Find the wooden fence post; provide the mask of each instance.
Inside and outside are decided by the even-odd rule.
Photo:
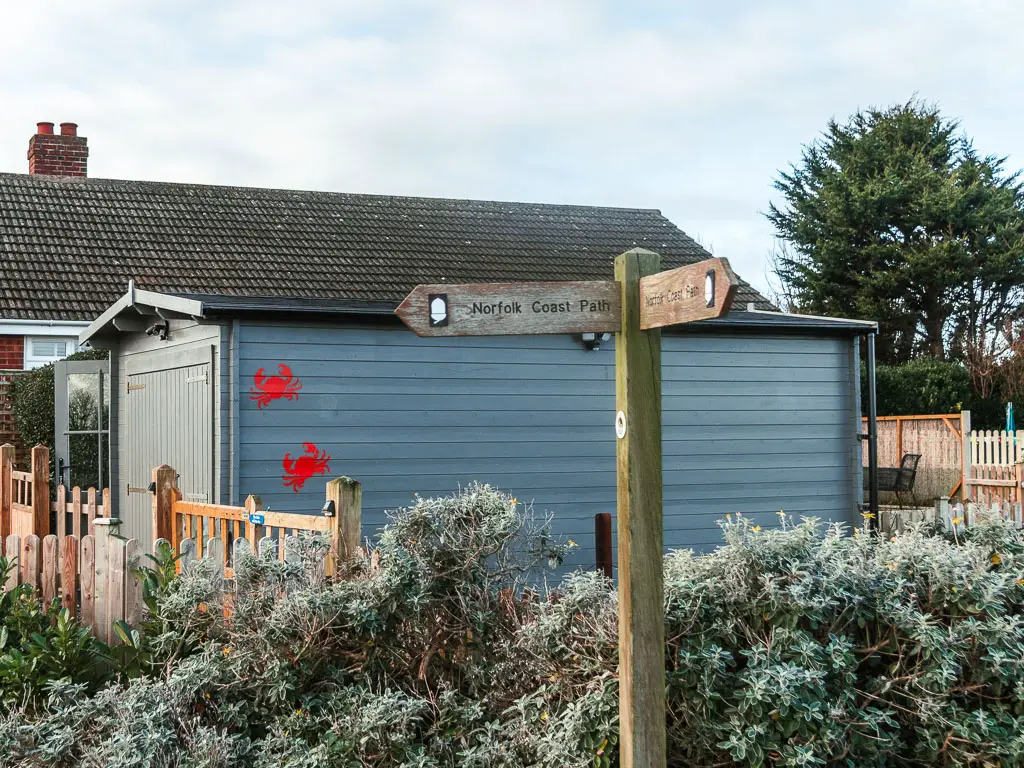
[[[615,337],[618,536],[620,765],[624,768],[663,768],[666,764],[666,718],[663,580],[663,511],[661,399],[661,335],[658,329],[641,330],[640,278],[660,270],[660,255],[637,248],[615,258],[614,275],[622,291],[621,329]]]
[[[961,499],[965,505],[971,500],[972,488],[968,483],[972,479],[971,456],[971,414],[969,410],[963,410],[960,414],[961,446],[962,460]]]
[[[331,551],[328,557],[326,572],[329,577],[338,573],[340,564],[348,561],[357,556],[361,542],[361,503],[362,491],[360,482],[347,477],[340,477],[326,483],[326,498],[328,502],[333,502],[334,516],[331,522],[331,535],[330,539]]]
[[[595,518],[595,533],[596,569],[601,572],[609,579],[613,579],[612,521],[610,513],[596,513]]]
[[[0,449],[0,536],[5,540],[11,532],[11,525],[13,494],[13,466],[16,454],[16,447],[11,444],[4,444]]]
[[[152,470],[152,477],[155,487],[152,500],[153,520],[152,531],[154,540],[161,538],[168,540],[173,545],[180,540],[180,535],[175,535],[175,522],[173,518],[173,507],[174,497],[172,491],[176,486],[177,473],[174,468],[164,464]]]
[[[36,445],[31,451],[32,493],[33,525],[33,533],[41,538],[49,534],[50,505],[49,462],[49,449],[43,445]]]
[[[247,540],[251,550],[255,555],[257,548],[257,543],[260,538],[259,534],[262,527],[259,523],[253,522],[252,516],[257,514],[263,510],[262,500],[260,496],[251,494],[246,499],[244,505],[247,516],[246,526]]]
[[[94,592],[94,620],[93,635],[102,641],[109,644],[111,625],[110,596],[111,566],[113,543],[110,538],[116,534],[121,521],[117,518],[97,518],[95,522],[95,558],[94,571],[95,575]]]

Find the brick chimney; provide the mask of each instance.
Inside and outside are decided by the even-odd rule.
[[[46,175],[64,177],[87,177],[87,159],[88,155],[87,138],[77,136],[77,124],[66,122],[60,124],[60,135],[54,134],[54,123],[40,121],[37,125],[37,133],[31,138],[28,151],[29,173],[33,175]]]

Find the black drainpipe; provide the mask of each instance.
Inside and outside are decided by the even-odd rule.
[[[867,341],[867,367],[868,431],[866,437],[868,444],[868,504],[869,510],[874,516],[871,520],[871,527],[878,529],[880,522],[878,517],[879,511],[878,467],[877,454],[877,414],[876,391],[875,336],[874,332],[868,334]]]

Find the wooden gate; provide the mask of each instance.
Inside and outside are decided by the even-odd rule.
[[[0,534],[4,537],[13,534],[24,537],[30,535],[46,536],[49,532],[50,506],[49,463],[49,449],[39,444],[31,450],[31,471],[14,470],[15,446],[6,443],[0,449]]]
[[[1022,501],[1021,494],[1022,471],[1024,467],[1024,429],[1013,432],[990,430],[970,431],[965,452],[964,475],[965,496],[969,502],[988,506],[1006,503],[1012,504]]]
[[[252,551],[266,551],[268,540],[275,542],[280,560],[286,559],[286,539],[302,531],[320,532],[328,535],[330,546],[325,573],[332,576],[337,570],[337,561],[353,555],[359,550],[361,541],[361,484],[345,476],[327,482],[325,506],[316,514],[305,514],[264,511],[259,497],[250,495],[242,507],[184,501],[176,485],[177,471],[166,464],[152,470],[154,486],[153,501],[153,538],[167,540],[175,551],[179,551],[183,541],[194,540],[196,557],[201,558],[210,541],[218,540],[229,573],[233,566],[234,541],[245,538]]]

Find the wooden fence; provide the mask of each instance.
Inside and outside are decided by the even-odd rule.
[[[68,609],[82,625],[90,627],[94,636],[106,643],[115,643],[114,624],[120,620],[137,627],[141,618],[142,606],[141,582],[133,570],[139,565],[140,549],[138,541],[117,536],[119,520],[115,518],[99,518],[94,521],[95,534],[78,537],[71,534],[65,537],[9,534],[4,540],[4,553],[9,567],[3,588],[10,590],[22,585],[30,585],[47,604],[58,597],[62,607]]]
[[[343,476],[326,483],[326,499],[320,515],[265,511],[258,496],[249,495],[243,507],[183,501],[176,483],[177,474],[174,468],[164,464],[153,470],[153,529],[155,538],[167,540],[176,552],[187,539],[195,542],[196,556],[202,558],[210,541],[220,541],[219,551],[223,552],[228,577],[233,566],[234,541],[245,539],[252,552],[269,540],[274,542],[278,549],[278,557],[283,561],[287,555],[287,539],[301,531],[321,532],[329,537],[330,551],[326,565],[326,575],[333,575],[337,570],[338,560],[354,556],[361,546],[361,483]]]
[[[929,500],[945,496],[954,496],[960,491],[962,483],[963,434],[970,432],[970,411],[954,414],[935,414],[877,417],[878,464],[884,467],[898,467],[905,452],[921,455],[915,482],[915,495],[918,499]],[[863,465],[867,466],[867,441],[863,445]],[[864,433],[868,429],[864,418]]]
[[[77,488],[68,489],[59,484],[52,500],[49,470],[49,448],[40,444],[31,450],[31,470],[21,471],[15,469],[15,446],[8,444],[0,446],[0,538],[13,534],[24,538],[33,535],[44,538],[53,531],[60,539],[71,534],[81,539],[83,532],[93,535],[95,519],[111,517],[111,489]]]
[[[1024,461],[1024,429],[1013,432],[990,430],[969,432],[963,471],[966,501],[988,505],[1021,502],[1021,483],[1024,478],[1022,461]]]

